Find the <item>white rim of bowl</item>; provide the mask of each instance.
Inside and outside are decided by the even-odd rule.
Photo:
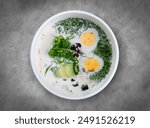
[[[80,100],[89,98],[97,94],[103,90],[111,81],[115,74],[118,66],[119,60],[119,48],[117,40],[112,30],[107,24],[107,23],[97,16],[91,13],[85,11],[75,10],[70,10],[68,11],[64,11],[56,14],[47,19],[40,27],[37,31],[33,39],[30,50],[30,61],[32,69],[36,77],[40,83],[46,90],[59,97],[64,99],[75,100]],[[110,76],[103,86],[103,87],[88,95],[76,97],[72,97],[61,95],[52,91],[53,90],[48,89],[40,79],[36,72],[36,70],[34,66],[33,67],[33,62],[32,55],[33,57],[32,51],[33,53],[34,46],[36,42],[35,41],[38,35],[41,30],[49,20],[51,20],[61,15],[68,14],[70,13],[75,13],[84,14],[94,18],[103,24],[110,33],[112,37],[114,40],[115,47],[116,49],[116,58],[115,65]]]

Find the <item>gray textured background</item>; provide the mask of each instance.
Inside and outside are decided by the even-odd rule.
[[[48,0],[4,0],[0,0],[0,110],[150,110],[150,0]],[[120,51],[120,60],[117,72],[110,84],[102,92],[91,98],[79,101],[73,101],[62,99],[50,93],[41,86],[35,77],[30,66],[29,55],[31,43],[35,33],[42,23],[51,16],[59,12],[72,9],[88,11],[100,17],[108,23],[113,30],[118,40]]]

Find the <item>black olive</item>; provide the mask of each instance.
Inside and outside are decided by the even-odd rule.
[[[89,89],[88,85],[82,85],[81,89],[82,87],[82,91],[84,91],[88,89]]]

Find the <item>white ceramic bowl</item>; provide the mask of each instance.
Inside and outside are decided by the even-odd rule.
[[[118,44],[116,38],[114,34],[110,28],[103,20],[96,16],[90,13],[82,11],[72,10],[74,11],[68,11],[62,12],[51,17],[41,25],[41,26],[36,33],[33,40],[30,53],[30,59],[32,68],[35,75],[41,84],[50,92],[60,97],[73,100],[78,100],[88,98],[98,93],[104,89],[109,83],[112,79],[116,71],[118,65],[119,57],[119,53]],[[44,76],[42,77],[36,67],[37,66],[36,59],[37,48],[39,45],[40,41],[39,41],[41,34],[45,31],[49,31],[47,28],[52,24],[53,24],[59,21],[71,17],[73,17],[87,19],[93,22],[98,25],[103,29],[111,43],[112,47],[112,64],[109,72],[102,82],[100,82],[100,85],[96,86],[95,86],[89,91],[80,96],[71,96],[61,92],[61,90],[53,89],[53,87],[51,87],[55,85],[50,86],[47,82],[46,83],[43,79]]]

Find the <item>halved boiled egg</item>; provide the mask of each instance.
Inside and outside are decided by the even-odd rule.
[[[99,37],[97,31],[95,29],[91,28],[89,29],[88,29],[81,34],[80,38],[80,42],[82,46],[81,49],[82,52],[86,54],[87,53],[91,52],[92,51],[96,48],[97,44],[98,40],[99,42]]]
[[[85,72],[91,72],[92,73],[100,71],[103,67],[104,65],[103,59],[99,57],[94,54],[90,55],[88,56],[90,57],[82,57],[79,62],[80,62],[81,67],[83,68]]]

